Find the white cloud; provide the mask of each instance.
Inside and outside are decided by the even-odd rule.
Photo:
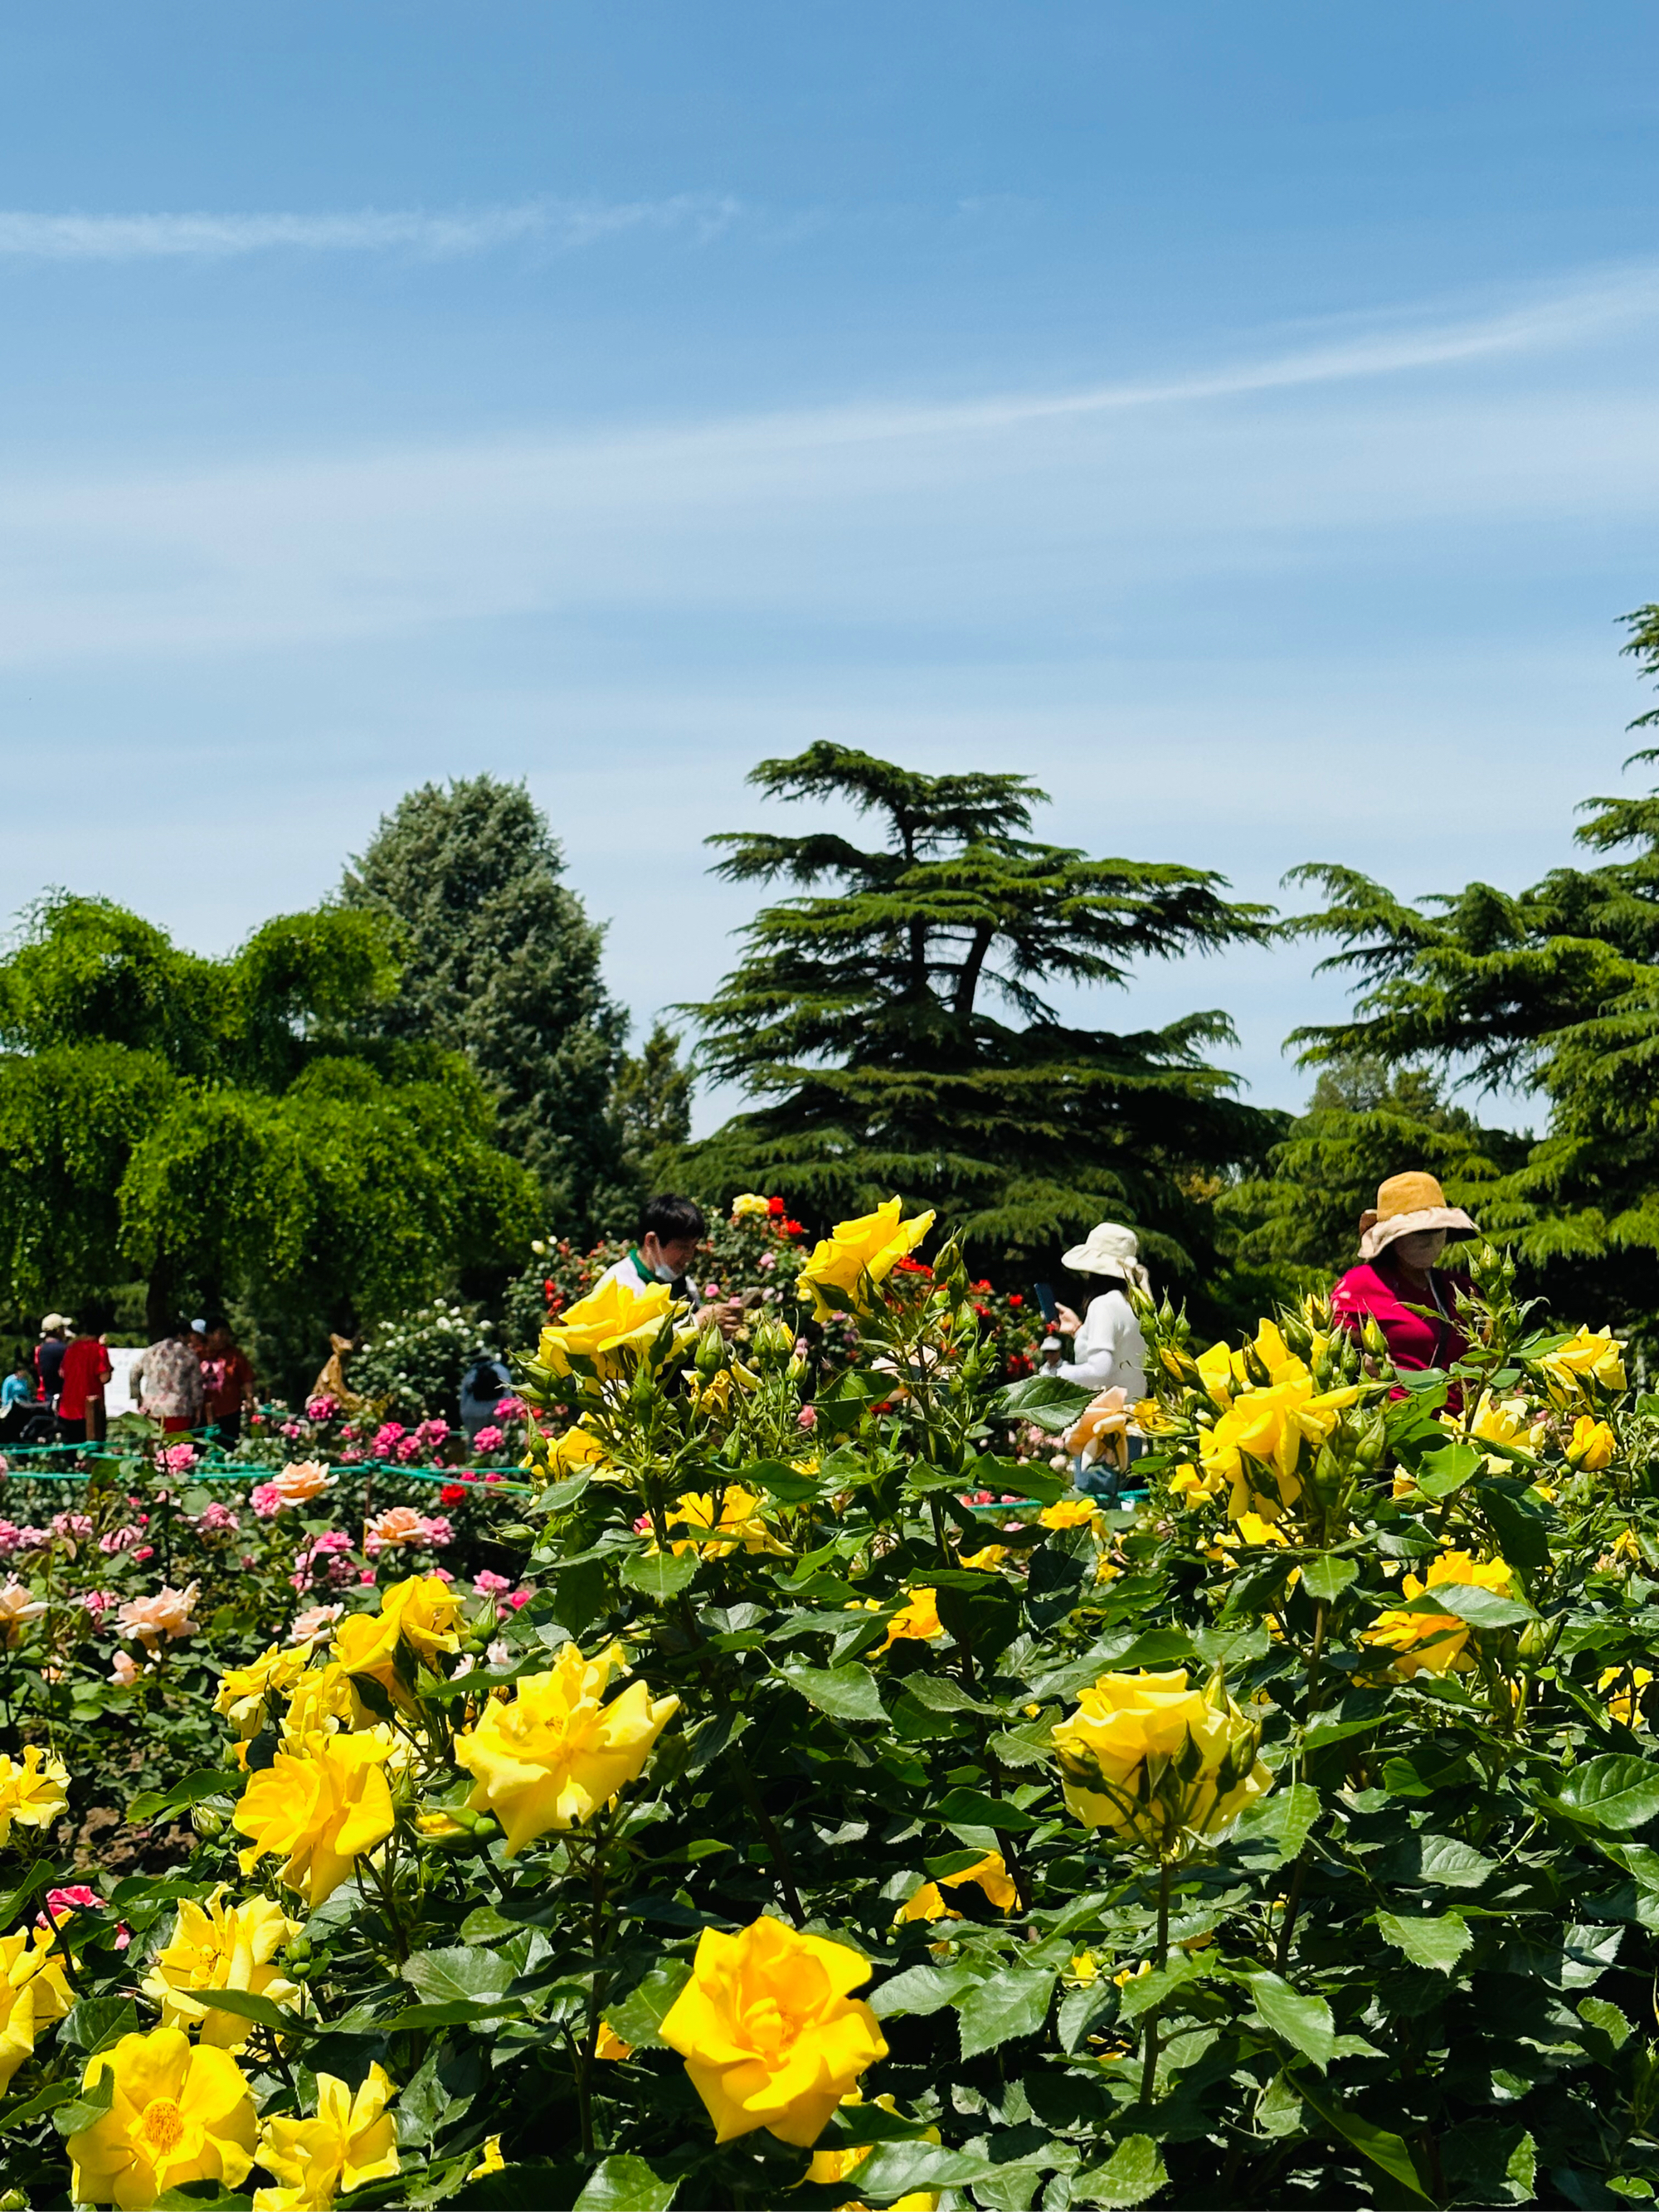
[[[0,210],[0,258],[76,262],[229,258],[276,250],[332,252],[409,252],[434,259],[476,253],[523,241],[573,250],[629,230],[687,231],[701,241],[713,236],[737,216],[740,204],[724,195],[681,194],[660,199],[615,203],[546,198],[465,213],[439,214],[400,210],[304,215],[295,213],[153,213],[90,215]]]

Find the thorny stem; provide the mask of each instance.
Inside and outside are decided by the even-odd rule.
[[[1283,1918],[1275,1952],[1274,1970],[1282,1974],[1287,1959],[1307,1871],[1306,1845],[1296,1862],[1285,1901]]]
[[[1149,2011],[1146,2025],[1140,2102],[1149,2106],[1152,2100],[1159,2047],[1158,2005]],[[1160,1872],[1156,1969],[1161,1972],[1167,1960],[1171,1863],[1167,1858],[1161,1861]]]

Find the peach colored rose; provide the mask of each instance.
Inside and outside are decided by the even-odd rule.
[[[138,1639],[151,1650],[164,1638],[170,1641],[198,1632],[200,1625],[190,1614],[199,1595],[199,1584],[194,1581],[182,1592],[167,1585],[153,1595],[125,1601],[120,1607],[118,1617],[123,1635]]]
[[[309,1502],[334,1486],[337,1478],[331,1476],[323,1462],[301,1462],[289,1464],[273,1478],[271,1486],[278,1492],[284,1504],[297,1504]]]

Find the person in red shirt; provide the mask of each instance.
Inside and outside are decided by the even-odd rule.
[[[204,1419],[216,1433],[218,1443],[228,1447],[239,1439],[245,1414],[257,1404],[252,1366],[246,1355],[236,1344],[228,1321],[223,1314],[210,1314],[205,1321],[205,1348],[202,1364],[205,1401]]]
[[[75,1334],[64,1350],[58,1376],[58,1430],[60,1442],[82,1443],[101,1441],[105,1433],[105,1387],[114,1371],[101,1336],[110,1320],[107,1309],[91,1305],[82,1311]]]
[[[1331,1296],[1334,1316],[1354,1334],[1362,1332],[1367,1316],[1375,1318],[1387,1341],[1389,1357],[1398,1370],[1446,1369],[1467,1350],[1468,1340],[1457,1320],[1456,1294],[1468,1289],[1468,1278],[1437,1267],[1449,1238],[1479,1235],[1477,1225],[1462,1209],[1448,1206],[1438,1180],[1423,1171],[1409,1171],[1388,1179],[1378,1188],[1376,1206],[1360,1216],[1360,1264],[1344,1273]]]

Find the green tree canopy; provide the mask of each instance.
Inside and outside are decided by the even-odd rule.
[[[615,1212],[628,1176],[622,1133],[611,1101],[628,1018],[605,994],[599,967],[604,933],[562,880],[563,854],[525,787],[483,775],[416,789],[400,801],[347,872],[339,896],[347,911],[382,915],[392,923],[404,961],[397,988],[356,1016],[357,1033],[394,1040],[426,1040],[465,1056],[496,1102],[501,1142],[538,1176],[556,1219],[579,1230]]]
[[[1602,859],[1594,866],[1556,868],[1533,887],[1511,894],[1480,882],[1413,907],[1354,870],[1315,864],[1296,872],[1322,889],[1328,903],[1296,926],[1342,943],[1326,965],[1352,977],[1357,998],[1349,1020],[1297,1031],[1306,1063],[1322,1066],[1365,1059],[1390,1069],[1427,1068],[1452,1091],[1534,1096],[1547,1109],[1547,1127],[1536,1142],[1448,1127],[1352,1127],[1348,1144],[1371,1146],[1366,1158],[1389,1172],[1415,1164],[1449,1169],[1455,1194],[1490,1233],[1513,1241],[1559,1304],[1627,1317],[1650,1316],[1659,1302],[1659,793],[1589,799],[1576,841]],[[1280,1213],[1307,1206],[1332,1160],[1322,1137],[1310,1152],[1281,1153],[1275,1166],[1291,1188],[1273,1201]],[[1648,676],[1659,678],[1659,606],[1630,616],[1628,650]]]
[[[1219,876],[1177,865],[1098,859],[1029,836],[1033,807],[1046,796],[1024,776],[991,774],[927,775],[830,743],[757,766],[750,780],[770,798],[848,806],[879,823],[882,835],[866,848],[833,830],[726,834],[717,872],[735,882],[791,883],[802,893],[763,908],[745,933],[744,957],[710,1001],[691,1008],[703,1031],[700,1065],[717,1080],[741,1085],[760,1101],[688,1155],[702,1187],[781,1188],[798,1211],[822,1219],[870,1205],[896,1189],[948,1211],[983,1265],[1047,1256],[1106,1213],[1135,1223],[1164,1265],[1189,1271],[1208,1259],[1210,1199],[1218,1173],[1260,1158],[1283,1122],[1237,1102],[1234,1079],[1205,1057],[1233,1034],[1224,1013],[1197,1012],[1163,1029],[1121,1034],[1072,1027],[1044,995],[1054,984],[1127,983],[1133,963],[1262,940],[1270,927],[1267,909],[1228,902]]]
[[[532,1179],[495,1146],[490,1100],[465,1063],[433,1048],[347,1046],[339,1024],[366,1009],[396,976],[382,922],[368,914],[326,909],[270,921],[223,961],[181,952],[159,929],[106,901],[60,896],[36,908],[17,946],[0,965],[0,1251],[16,1299],[60,1302],[143,1273],[151,1328],[165,1326],[178,1297],[224,1294],[246,1283],[327,1319],[374,1319],[451,1283],[469,1267],[507,1264],[530,1233],[536,1204]]]

